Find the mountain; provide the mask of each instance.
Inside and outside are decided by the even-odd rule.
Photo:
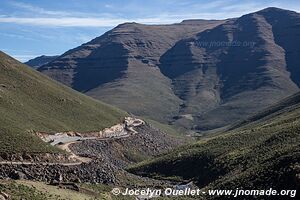
[[[170,151],[174,148],[191,141],[192,139],[179,134],[170,127],[151,120],[142,120],[114,107],[91,98],[53,80],[33,69],[15,60],[2,52],[0,52],[0,173],[0,198],[4,196],[14,199],[24,198],[33,199],[29,194],[34,195],[34,190],[28,191],[22,191],[20,183],[8,179],[18,180],[22,179],[21,183],[29,183],[33,181],[37,184],[47,184],[52,183],[58,187],[62,185],[73,185],[68,192],[72,191],[76,186],[76,191],[83,191],[82,194],[89,194],[92,199],[103,199],[98,194],[104,188],[97,188],[96,184],[131,186],[133,182],[140,182],[153,185],[154,181],[138,177],[125,171],[124,168],[129,165]],[[97,193],[84,189],[86,185],[95,186]],[[54,195],[47,191],[48,196],[52,196],[47,198],[52,199]],[[15,187],[10,187],[8,183],[16,183]],[[78,198],[79,193],[75,194]]]
[[[25,64],[34,68],[37,68],[50,62],[56,59],[59,56],[47,56],[43,55],[38,57],[37,57],[30,60],[24,63]]]
[[[258,12],[245,15],[237,19],[230,20],[215,28],[199,33],[195,37],[180,41],[161,57],[161,72],[172,80],[174,93],[184,101],[179,114],[183,116],[191,115],[197,130],[208,130],[224,126],[254,113],[299,90],[299,79],[297,70],[300,63],[294,57],[300,55],[295,44],[300,41],[299,37],[300,31],[300,14],[275,8],[269,8]],[[187,117],[180,117],[176,123],[186,125]]]
[[[129,171],[133,172],[140,175],[166,179],[172,179],[177,176],[179,180],[192,180],[201,188],[205,190],[209,188],[221,189],[246,188],[265,189],[265,188],[299,190],[300,186],[300,164],[299,166],[300,154],[299,148],[300,140],[300,92],[290,97],[248,119],[246,123],[241,123],[232,130],[217,136],[208,138],[191,145],[180,148],[170,153],[148,161],[143,162],[130,168]],[[237,199],[253,199],[253,196],[244,196]],[[214,199],[225,199],[221,196],[214,196]],[[285,199],[287,198],[278,197],[278,199]]]
[[[158,66],[160,57],[179,40],[187,37],[205,29],[214,27],[223,21],[189,20],[179,24],[169,25],[146,25],[134,23],[128,23],[122,24],[101,36],[91,41],[65,53],[52,62],[39,68],[39,71],[81,92],[114,105],[116,105],[137,115],[146,116],[165,122],[178,113],[178,106],[181,101],[172,91],[172,85],[171,81],[161,73]]]
[[[295,12],[276,8],[268,8],[263,10],[237,18],[217,21],[213,20],[186,20],[179,24],[167,25],[145,25],[133,23],[122,24],[101,36],[91,41],[65,53],[55,60],[39,68],[41,72],[75,89],[88,95],[112,104],[138,115],[147,117],[195,132],[203,132],[225,127],[229,124],[248,117],[282,99],[298,91],[300,82],[299,71],[299,60],[300,52],[298,47],[300,30],[300,14]]]
[[[55,133],[63,131],[98,131],[118,123],[123,120],[127,113],[99,101],[95,100],[54,81],[42,74],[15,60],[2,52],[0,52],[0,135],[0,155],[5,152],[10,154],[22,152],[39,153],[52,152],[57,150],[41,140],[33,133],[38,131],[41,132]]]

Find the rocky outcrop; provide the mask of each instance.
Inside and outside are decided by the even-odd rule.
[[[51,182],[55,181],[60,182],[75,182],[100,183],[116,183],[115,175],[119,169],[114,166],[107,163],[100,159],[98,159],[86,164],[77,165],[73,166],[51,165],[36,164],[28,165],[13,165],[7,164],[1,165],[0,172],[0,179],[9,178],[18,180],[21,179],[35,180],[38,181]]]
[[[75,161],[70,159],[68,154],[58,153],[16,153],[12,154],[4,153],[0,153],[0,164],[5,162],[9,163],[12,162],[18,162],[23,163],[21,162],[28,163],[28,162],[33,163],[45,162],[52,163],[66,163],[73,162]]]
[[[153,156],[168,152],[176,147],[184,144],[185,140],[182,138],[177,138],[169,135],[157,129],[153,128],[150,124],[145,124],[147,125],[136,127],[135,130],[139,133],[131,137],[107,140],[86,140],[78,144],[70,145],[70,149],[76,154],[94,158],[105,158],[107,163],[123,168],[135,162],[141,161],[145,159],[153,157]]]

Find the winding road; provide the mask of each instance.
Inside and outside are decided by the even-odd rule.
[[[104,137],[86,137],[57,135],[56,139],[52,134],[51,137],[51,144],[63,150],[64,150],[70,154],[69,158],[78,162],[46,162],[14,161],[0,161],[0,165],[37,165],[35,164],[44,165],[54,165],[71,166],[80,165],[84,163],[88,163],[92,161],[92,159],[88,157],[83,157],[75,154],[69,147],[72,143],[73,144],[79,143],[85,140],[100,140],[104,141],[107,140],[125,138],[139,133],[133,128],[146,124],[143,120],[135,118],[130,117],[126,117],[123,124],[119,124],[115,125],[110,128],[103,129]],[[49,141],[49,138],[41,138],[45,141]],[[118,130],[117,134],[115,130]]]

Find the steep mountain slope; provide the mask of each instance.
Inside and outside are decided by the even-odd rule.
[[[131,23],[122,24],[101,36],[79,47],[67,52],[54,61],[39,68],[41,72],[88,95],[100,99],[127,110],[137,115],[146,116],[162,122],[167,122],[194,132],[202,132],[222,128],[240,119],[244,119],[269,106],[281,99],[299,91],[300,78],[298,69],[300,52],[298,47],[300,30],[300,13],[274,8],[268,8],[239,18],[220,21],[188,20],[179,24],[154,26]]]
[[[199,187],[207,188],[228,189],[242,188],[259,189],[273,188],[274,189],[300,189],[300,178],[299,180],[300,168],[299,164],[300,158],[300,93],[280,102],[276,105],[255,116],[251,117],[245,125],[236,126],[236,129],[219,136],[200,141],[195,144],[180,148],[171,153],[140,164],[131,168],[129,171],[142,175],[168,178],[177,177],[184,179],[194,180]],[[253,199],[252,196],[244,196],[239,199]],[[223,195],[215,198],[224,199]],[[279,196],[278,199],[286,199]]]
[[[24,63],[25,64],[34,68],[37,68],[50,62],[56,59],[59,56],[47,56],[43,55],[38,57],[37,57],[30,60]]]
[[[300,18],[299,13],[279,9],[275,8],[271,8],[262,10],[259,14],[264,16],[267,22],[272,25],[272,27],[274,34],[274,39],[276,43],[282,47],[285,53],[286,61],[286,66],[291,75],[292,80],[299,86],[300,82],[299,59],[299,46],[297,45],[300,41]]]
[[[0,153],[6,152],[10,153],[17,152],[46,152],[54,150],[32,133],[36,131],[53,132],[66,131],[70,130],[75,131],[91,131],[100,130],[118,123],[127,115],[125,112],[81,94],[58,83],[39,73],[25,65],[20,63],[2,52],[0,52],[0,135]]]
[[[170,79],[162,75],[158,67],[160,56],[175,44],[179,40],[188,37],[193,34],[206,29],[214,27],[223,21],[189,20],[179,24],[167,25],[146,25],[134,23],[128,23],[122,24],[101,36],[79,47],[67,52],[52,62],[38,69],[39,71],[79,91],[84,92],[91,96],[118,106],[135,114],[145,116],[150,116],[155,119],[165,122],[177,114],[181,100],[172,92]]]
[[[180,116],[175,123],[188,127],[191,124],[196,124],[195,130],[207,130],[222,127],[235,121],[248,116],[299,90],[297,70],[300,63],[295,57],[300,55],[295,45],[299,39],[300,29],[300,14],[275,8],[270,8],[258,12],[249,14],[229,21],[215,28],[200,33],[192,38],[180,41],[162,56],[160,68],[163,74],[172,79],[174,87],[174,93],[184,101],[180,111]]]

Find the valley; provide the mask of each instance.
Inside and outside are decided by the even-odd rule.
[[[39,56],[23,63],[0,50],[0,200],[56,200],[60,199],[139,200],[153,199],[162,200],[176,199],[183,200],[202,199],[206,200],[231,199],[233,195],[209,195],[210,190],[266,190],[270,189],[293,192],[294,196],[282,195],[243,195],[233,198],[238,200],[267,199],[299,199],[300,179],[300,60],[300,13],[276,7],[269,7],[232,18],[188,19],[179,23],[161,24],[128,22],[122,23],[109,30],[91,40],[81,36],[77,22],[84,21],[81,28],[90,33],[90,23],[108,23],[102,18],[72,18],[70,13],[63,14],[67,19],[76,21],[76,26],[60,22],[60,26],[53,28],[53,34],[63,35],[62,31],[75,31],[65,39],[67,44],[74,37],[78,46],[55,56]],[[132,190],[163,190],[167,188],[175,191],[174,195],[123,195],[122,192]],[[15,6],[47,15],[62,14],[14,2]],[[179,195],[180,191],[200,190],[198,195]],[[48,18],[44,16],[39,23],[49,23]],[[45,41],[51,37],[40,35]],[[57,48],[62,44],[53,45]]]
[[[299,115],[300,109],[299,93],[290,97],[252,117],[235,125],[231,130],[184,147],[176,150],[163,156],[139,163],[130,167],[129,171],[139,175],[158,178],[164,180],[172,180],[175,176],[179,180],[193,180],[198,186],[204,190],[215,188],[250,188],[254,186],[260,188],[292,188],[298,192],[300,187],[299,170]],[[210,199],[223,199],[223,196],[215,196]],[[254,199],[250,196],[248,197],[241,197],[241,199]],[[272,197],[272,199],[282,199],[282,197]]]
[[[1,72],[1,114],[0,119],[1,123],[0,174],[0,179],[27,180],[60,184],[71,182],[98,184],[117,184],[126,185],[124,179],[134,178],[146,184],[155,182],[132,175],[125,171],[124,167],[132,163],[146,159],[171,150],[176,146],[185,144],[188,140],[181,136],[177,136],[161,131],[143,120],[133,117],[123,111],[85,96],[53,81],[1,52],[0,68]],[[167,128],[168,132],[172,132],[172,128]],[[115,145],[119,148],[110,148]]]

